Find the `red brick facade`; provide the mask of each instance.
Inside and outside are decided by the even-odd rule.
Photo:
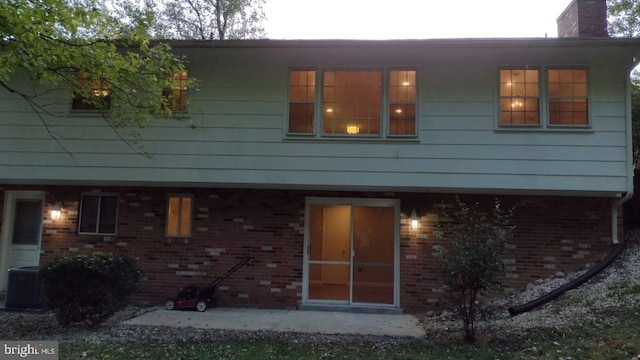
[[[573,0],[557,19],[558,37],[563,38],[567,37],[572,38],[578,37],[591,38],[608,37],[607,22],[607,5],[605,0]]]
[[[237,257],[250,256],[252,261],[223,283],[217,291],[219,305],[270,308],[295,308],[302,299],[305,197],[360,197],[401,199],[400,236],[400,306],[407,311],[429,309],[442,295],[439,288],[433,231],[441,216],[439,205],[455,201],[452,194],[405,193],[367,193],[270,190],[129,187],[125,188],[57,186],[21,189],[47,191],[42,240],[41,264],[57,256],[101,251],[125,253],[138,258],[146,273],[146,286],[136,299],[144,303],[157,305],[174,295],[179,287],[189,284],[206,284],[233,265]],[[538,278],[550,276],[559,271],[573,271],[599,259],[607,252],[611,242],[610,210],[613,200],[605,198],[524,196],[499,196],[505,207],[515,206],[516,237],[507,245],[508,284],[512,287],[520,287]],[[78,208],[81,194],[95,191],[119,195],[117,236],[89,236],[77,234]],[[165,238],[166,201],[169,193],[194,194],[192,238]],[[48,210],[57,202],[63,202],[62,218],[54,222],[48,219]],[[494,196],[462,196],[463,201],[492,204]],[[410,229],[411,210],[415,208],[421,222],[417,230]],[[0,203],[4,203],[4,191],[0,189]],[[3,190],[22,190],[16,187],[5,186]]]

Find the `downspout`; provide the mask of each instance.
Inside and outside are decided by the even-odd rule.
[[[607,267],[617,258],[623,247],[618,238],[618,208],[633,196],[633,179],[634,175],[633,162],[632,125],[631,102],[630,74],[632,70],[638,63],[638,59],[634,59],[625,83],[626,104],[625,109],[626,152],[627,174],[626,191],[621,198],[614,202],[611,209],[611,230],[612,248],[608,255],[602,260],[594,265],[587,271],[577,278],[568,282],[556,289],[538,298],[521,305],[508,308],[508,312],[513,316],[529,311],[550,301],[588,281],[594,276]]]
[[[627,80],[625,83],[625,111],[626,141],[627,149],[626,153],[627,167],[627,186],[626,193],[618,201],[614,202],[611,212],[611,224],[612,242],[614,245],[619,243],[618,234],[618,208],[633,196],[634,188],[633,142],[632,133],[632,109],[631,86],[630,76],[632,71],[639,62],[637,58],[634,58],[628,73],[627,74]]]

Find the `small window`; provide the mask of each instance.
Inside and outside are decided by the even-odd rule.
[[[548,76],[549,120],[549,125],[588,125],[588,110],[587,71],[584,69],[548,69]]]
[[[183,70],[179,72],[174,72],[172,75],[175,85],[174,89],[165,89],[163,92],[163,96],[165,96],[167,100],[167,105],[173,113],[183,113],[187,112],[188,98],[187,100],[188,90],[188,74],[187,70]]]
[[[391,70],[389,73],[389,135],[394,136],[416,136],[416,70]]]
[[[540,125],[539,76],[539,69],[534,69],[515,68],[513,69],[500,69],[500,125],[506,126],[513,125]]]
[[[290,73],[289,104],[288,133],[293,134],[314,134],[315,101],[315,80],[316,74],[315,70],[292,70]]]
[[[89,111],[106,110],[111,107],[111,94],[105,79],[92,80],[82,73],[76,73],[78,88],[74,90],[74,95],[72,103],[72,110],[81,111]]]
[[[79,223],[78,233],[82,234],[109,235],[116,234],[117,215],[118,201],[118,197],[114,195],[94,194],[87,194],[81,196]]]
[[[193,195],[170,195],[168,199],[166,235],[170,237],[190,237],[191,235],[192,209]]]

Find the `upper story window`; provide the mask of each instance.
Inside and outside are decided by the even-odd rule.
[[[288,135],[305,135],[371,137],[413,137],[417,135],[416,116],[416,69],[392,69],[385,71],[379,69],[365,70],[334,70],[294,69],[290,73]]]
[[[389,135],[416,135],[416,70],[394,70],[389,72]]]
[[[76,75],[79,87],[74,90],[74,96],[72,102],[72,110],[83,111],[81,110],[92,111],[109,109],[111,105],[111,94],[105,79],[91,80],[85,74],[78,72]]]
[[[118,199],[117,195],[101,194],[85,194],[81,196],[78,230],[79,234],[105,235],[111,235],[116,234]]]
[[[290,74],[288,134],[314,134],[315,105],[315,90],[316,70],[292,70]]]
[[[583,68],[548,68],[543,70],[535,68],[504,68],[499,71],[500,92],[499,107],[499,126],[529,126],[538,128],[588,126],[589,122],[588,107],[588,77],[587,70]]]
[[[163,90],[163,95],[167,100],[167,106],[175,113],[183,113],[187,112],[187,108],[188,102],[187,103],[188,87],[187,88],[188,80],[188,73],[186,69],[181,71],[172,73],[173,80],[176,86],[172,89],[167,89]]]

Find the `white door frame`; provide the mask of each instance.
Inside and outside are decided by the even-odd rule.
[[[0,270],[2,274],[0,277],[0,290],[6,290],[10,245],[13,232],[14,212],[16,200],[23,199],[42,200],[43,204],[43,212],[42,216],[44,217],[44,209],[46,194],[44,191],[17,191],[5,190],[3,213],[2,230],[0,234]],[[42,240],[42,228],[44,221],[41,221],[41,225],[38,231],[39,243],[41,247]]]
[[[330,304],[334,301],[328,300],[320,300],[310,301],[308,297],[309,285],[309,267],[310,245],[310,205],[340,205],[363,206],[394,207],[394,301],[392,305],[380,304],[379,307],[387,307],[398,308],[400,305],[399,293],[400,295],[400,200],[396,199],[374,198],[346,198],[324,197],[305,197],[305,216],[303,257],[302,304],[310,304],[317,303]],[[333,302],[337,305],[344,305],[344,302]]]

